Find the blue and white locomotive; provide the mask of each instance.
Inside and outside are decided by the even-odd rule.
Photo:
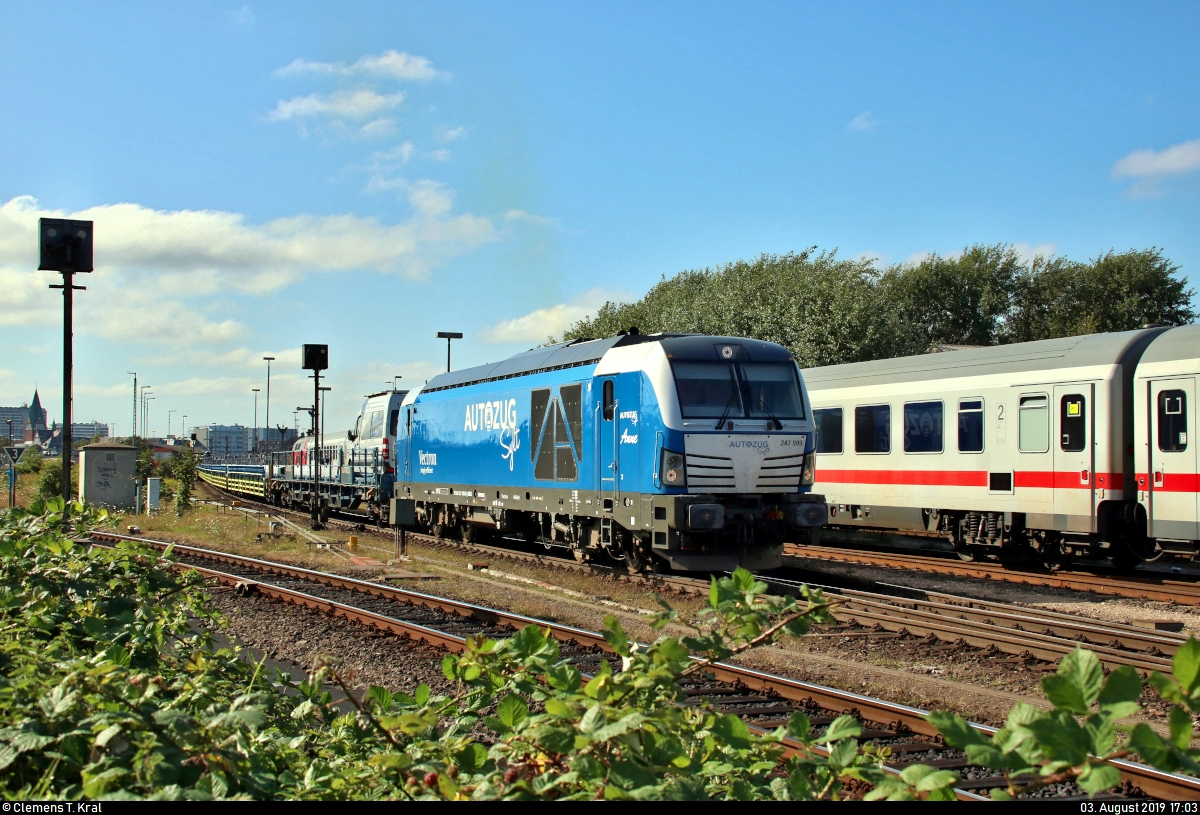
[[[475,540],[491,534],[568,547],[581,562],[603,555],[635,571],[657,567],[701,571],[778,566],[785,541],[809,542],[827,518],[824,498],[811,492],[814,479],[814,427],[802,378],[791,353],[779,345],[750,339],[678,334],[641,335],[634,329],[611,338],[574,341],[535,349],[500,362],[440,375],[404,397],[396,437],[397,477],[393,496],[412,508],[417,523],[437,533]]]

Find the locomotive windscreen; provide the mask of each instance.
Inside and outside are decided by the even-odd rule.
[[[805,418],[796,370],[793,364],[738,362],[679,362],[672,363],[683,418]]]

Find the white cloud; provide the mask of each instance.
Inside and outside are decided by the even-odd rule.
[[[382,95],[370,90],[353,90],[337,91],[328,95],[312,94],[278,102],[276,108],[268,114],[270,119],[278,121],[322,115],[342,117],[354,119],[362,119],[396,107],[403,101],[404,93]]]
[[[390,117],[381,117],[365,124],[358,131],[358,136],[368,139],[377,139],[389,136],[395,133],[397,129],[395,119]]]
[[[1112,174],[1119,177],[1158,177],[1189,172],[1200,169],[1200,138],[1171,146],[1160,151],[1148,150],[1135,150],[1115,163]]]
[[[510,209],[504,213],[503,218],[507,221],[522,221],[535,224],[549,226],[557,226],[559,222],[555,219],[537,215],[518,209]]]
[[[877,121],[871,111],[864,111],[853,118],[847,125],[847,129],[858,131],[867,131],[876,127]]]
[[[935,253],[925,250],[921,250],[911,254],[905,258],[902,262],[903,265],[918,265],[933,255]]]
[[[1012,247],[1016,252],[1020,260],[1024,264],[1031,264],[1036,257],[1040,256],[1047,259],[1055,255],[1057,251],[1057,245],[1053,243],[1032,244],[1021,242],[1012,243]]]
[[[449,142],[465,136],[466,132],[465,127],[460,126],[452,129],[446,128],[440,128],[437,133],[438,140],[442,142]]]
[[[310,74],[346,76],[373,76],[404,80],[429,80],[444,73],[433,68],[431,63],[427,58],[396,51],[392,49],[377,56],[365,55],[353,64],[321,62],[298,58],[288,65],[273,71],[276,76],[284,77]]]
[[[504,320],[479,331],[479,339],[486,343],[545,342],[549,336],[560,337],[564,331],[576,322],[590,316],[607,301],[626,302],[635,298],[627,292],[615,292],[596,287],[569,302],[537,309],[523,316],[508,320]]]
[[[379,151],[372,153],[370,168],[375,171],[385,171],[403,166],[410,161],[416,150],[415,146],[411,141],[407,141],[387,151]]]
[[[406,184],[414,214],[409,220],[392,225],[350,214],[322,216],[299,214],[256,225],[247,223],[241,214],[216,210],[154,210],[131,203],[104,205],[73,213],[41,209],[34,198],[24,195],[0,205],[0,266],[22,271],[36,267],[36,225],[38,217],[69,217],[96,221],[98,271],[118,270],[131,280],[166,277],[166,284],[181,292],[191,286],[210,291],[228,287],[255,294],[275,290],[310,272],[337,272],[372,269],[420,279],[438,258],[450,257],[497,238],[491,220],[468,214],[450,215],[451,194],[435,181],[423,180]],[[20,272],[28,281],[31,273]]]

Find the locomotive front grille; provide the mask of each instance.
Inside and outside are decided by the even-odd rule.
[[[698,492],[736,492],[736,482],[732,458],[689,454],[685,456],[688,485]]]
[[[685,434],[685,454],[687,485],[691,493],[792,493],[800,487],[804,464],[804,436],[776,436],[761,434],[711,434]]]
[[[764,459],[757,479],[757,492],[792,492],[799,487],[802,474],[804,458],[803,454],[791,455]]]

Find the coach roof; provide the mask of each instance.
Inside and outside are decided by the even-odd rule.
[[[1144,354],[1141,361],[1148,363],[1195,359],[1200,356],[1200,325],[1187,325],[1170,329],[1156,337]]]
[[[804,369],[803,378],[811,390],[819,390],[823,387],[854,387],[947,378],[1127,364],[1134,365],[1145,349],[1165,329],[1157,328],[1079,336],[903,357]]]

